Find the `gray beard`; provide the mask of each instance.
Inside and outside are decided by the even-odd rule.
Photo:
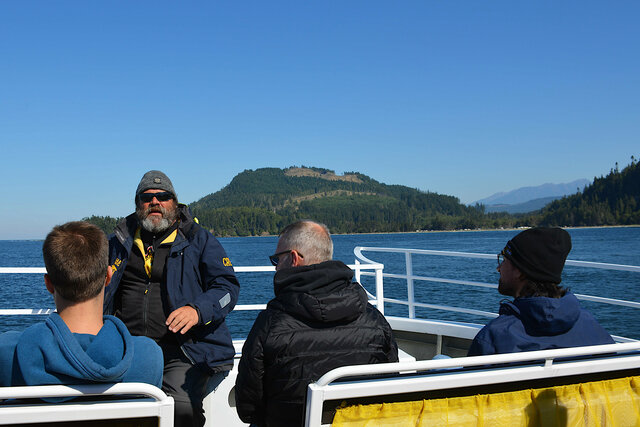
[[[161,233],[170,228],[177,218],[178,212],[177,206],[172,209],[166,209],[161,206],[158,206],[153,209],[159,209],[162,214],[162,218],[155,221],[149,218],[149,213],[151,212],[151,208],[146,209],[138,208],[136,209],[136,213],[143,229],[149,232],[156,234]]]
[[[163,232],[167,230],[171,225],[168,219],[164,218],[155,222],[155,223],[147,217],[141,221],[141,225],[143,229],[154,234],[158,234]]]

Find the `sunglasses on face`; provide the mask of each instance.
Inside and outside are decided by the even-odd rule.
[[[143,193],[139,194],[139,198],[141,202],[145,203],[149,203],[155,198],[160,202],[165,202],[170,200],[173,199],[173,195],[171,193],[167,192],[159,192],[157,193]]]
[[[286,250],[269,256],[270,261],[273,266],[277,266],[278,265],[280,256],[287,254],[293,251],[294,250]],[[296,251],[300,257],[301,258],[305,258],[300,253]]]
[[[502,252],[497,255],[498,267],[498,268],[501,267],[504,262],[506,258],[505,256],[504,249]]]

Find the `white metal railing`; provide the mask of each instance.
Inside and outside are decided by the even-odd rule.
[[[447,251],[397,248],[367,247],[358,246],[354,250],[356,259],[354,264],[348,265],[355,271],[355,280],[362,283],[362,276],[373,276],[375,280],[375,295],[369,294],[370,301],[384,314],[384,302],[408,306],[409,318],[415,318],[415,311],[417,307],[469,314],[487,317],[497,317],[497,313],[462,307],[457,307],[419,302],[415,301],[415,282],[420,281],[445,283],[496,289],[497,284],[466,280],[416,275],[413,271],[413,255],[423,255],[457,257],[495,260],[496,254],[489,254]],[[371,252],[392,253],[403,254],[405,258],[405,274],[384,272],[384,265],[370,259],[363,255],[364,251]],[[567,260],[565,265],[589,268],[604,269],[640,273],[640,266],[594,262]],[[384,297],[384,278],[390,278],[406,280],[407,286],[407,300]],[[629,307],[640,309],[640,302],[580,294],[575,294],[578,299],[595,302]],[[54,309],[41,309],[21,308],[19,309],[0,309],[0,315],[49,315]],[[43,274],[47,272],[44,267],[0,267],[0,274]],[[276,270],[274,266],[237,266],[233,268],[236,273],[251,273],[272,272]],[[235,307],[235,311],[261,310],[265,308],[267,304],[242,304]]]
[[[381,273],[383,277],[407,280],[407,301],[389,298],[384,298],[384,302],[407,305],[409,312],[409,318],[415,318],[415,308],[418,307],[470,314],[488,317],[497,317],[499,314],[474,309],[416,302],[414,294],[414,281],[436,282],[497,289],[498,285],[491,283],[479,282],[464,280],[415,275],[413,271],[413,255],[423,255],[457,257],[496,260],[496,254],[490,254],[432,250],[371,247],[357,247],[353,250],[356,257],[355,265],[363,266],[376,263],[363,255],[363,251],[374,252],[405,254],[405,274],[389,273]],[[640,266],[581,261],[567,260],[564,265],[601,269],[635,272],[640,274]],[[640,309],[640,302],[595,296],[591,295],[575,294],[578,299],[608,304],[624,306]],[[356,269],[356,280],[360,282],[360,276],[373,274],[368,272],[360,272]],[[377,302],[380,304],[380,297]]]
[[[355,276],[359,278],[364,270],[369,274],[375,277],[376,283],[376,296],[369,294],[370,301],[384,314],[383,269],[385,265],[378,263],[372,262],[367,264],[357,264],[348,265],[351,269],[355,271]],[[19,309],[0,309],[0,315],[47,315],[55,311],[54,309],[41,309],[21,308]],[[46,273],[45,267],[0,267],[0,274],[42,274]],[[233,270],[237,273],[252,273],[271,272],[275,271],[275,267],[271,266],[235,266]],[[243,304],[235,306],[234,311],[262,310],[266,308],[266,304]],[[373,272],[366,271],[373,270]]]
[[[358,398],[440,390],[522,381],[618,371],[630,369],[638,369],[640,365],[640,342],[634,342],[558,349],[446,359],[348,366],[337,368],[325,374],[316,382],[309,384],[306,400],[306,427],[315,427],[324,426],[321,421],[324,402],[329,400],[336,401]],[[386,374],[391,376],[385,378],[379,377]]]

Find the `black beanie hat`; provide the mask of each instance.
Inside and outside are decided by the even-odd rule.
[[[560,228],[550,228],[539,227],[526,230],[520,233],[507,243],[503,251],[504,256],[514,263],[517,268],[530,279],[542,282],[551,282],[557,284],[561,282],[561,274],[567,257],[572,247],[569,233]]]
[[[144,174],[137,188],[136,193],[136,201],[140,194],[150,189],[154,189],[163,190],[172,194],[174,199],[177,200],[177,196],[171,181],[163,172],[156,170],[150,170]]]

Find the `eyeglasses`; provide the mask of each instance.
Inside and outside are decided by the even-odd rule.
[[[165,202],[170,200],[174,198],[173,197],[172,193],[168,192],[158,192],[156,193],[143,193],[139,194],[139,198],[141,202],[145,203],[149,203],[155,198],[160,202]]]
[[[287,254],[294,251],[295,250],[288,250],[277,253],[274,254],[268,257],[270,261],[273,266],[277,266],[278,265],[280,260],[279,259],[281,255]],[[300,258],[304,258],[302,254],[300,252],[296,251],[300,257]]]
[[[501,253],[497,255],[498,267],[502,267],[501,266],[505,260],[505,257],[503,253]]]

